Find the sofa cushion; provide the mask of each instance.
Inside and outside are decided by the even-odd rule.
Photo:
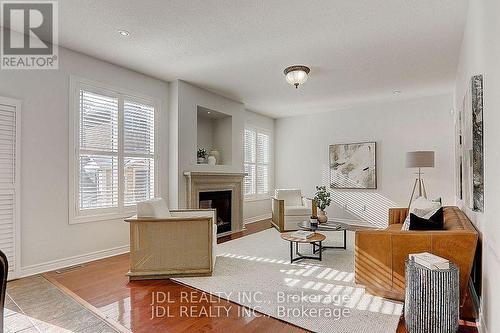
[[[140,217],[163,218],[167,218],[172,217],[165,199],[161,198],[153,198],[153,199],[137,203],[137,216]]]
[[[410,225],[409,230],[444,230],[443,208],[441,206],[433,215],[428,218],[423,218],[416,215],[412,213],[410,215]]]
[[[309,216],[311,212],[309,208],[305,206],[299,205],[301,206],[285,206],[284,209],[284,215],[287,216],[302,216],[306,215]]]
[[[276,198],[280,200],[284,200],[285,207],[286,206],[298,206],[302,205],[302,194],[300,189],[277,189],[276,188],[275,193]]]

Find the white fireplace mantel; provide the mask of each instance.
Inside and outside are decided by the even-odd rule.
[[[199,208],[199,192],[216,191],[224,191],[229,190],[233,193],[231,199],[232,203],[231,212],[232,210],[231,223],[231,233],[243,230],[243,179],[246,174],[244,173],[220,172],[186,171],[184,175],[186,179],[186,197],[187,207],[195,209]]]

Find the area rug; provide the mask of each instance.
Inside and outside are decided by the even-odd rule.
[[[354,254],[352,250],[328,249],[323,251],[323,261],[303,260],[290,264],[289,243],[281,239],[279,233],[274,229],[267,230],[221,244],[217,248],[218,255],[213,277],[203,277],[179,278],[176,281],[249,308],[261,313],[290,323],[314,332],[358,333],[363,332],[379,333],[395,332],[402,310],[402,304],[367,294],[363,287],[354,283]],[[311,249],[309,245],[302,245],[300,251],[305,253]]]

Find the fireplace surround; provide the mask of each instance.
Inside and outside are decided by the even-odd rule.
[[[207,193],[213,193],[218,194],[225,193],[226,197],[230,191],[230,200],[231,204],[230,211],[230,230],[228,225],[220,229],[222,229],[218,236],[226,235],[243,229],[243,179],[246,173],[198,172],[183,172],[186,179],[186,202],[188,208],[196,209],[200,208],[200,202],[202,202],[202,206],[208,204],[207,200],[214,200],[207,197]],[[227,219],[226,214],[223,219]],[[219,216],[216,218],[219,220]]]

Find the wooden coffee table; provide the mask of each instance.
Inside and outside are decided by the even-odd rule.
[[[281,238],[287,241],[289,241],[290,245],[290,258],[291,262],[303,259],[310,259],[322,261],[322,243],[326,238],[326,236],[320,233],[316,233],[312,236],[306,239],[298,238],[292,236],[292,232],[286,232],[281,234]],[[304,256],[299,253],[299,243],[306,244],[311,244],[312,246],[313,253],[318,253],[318,256]],[[295,243],[295,252],[296,256],[294,256],[293,244]],[[315,248],[318,247],[318,249]]]

